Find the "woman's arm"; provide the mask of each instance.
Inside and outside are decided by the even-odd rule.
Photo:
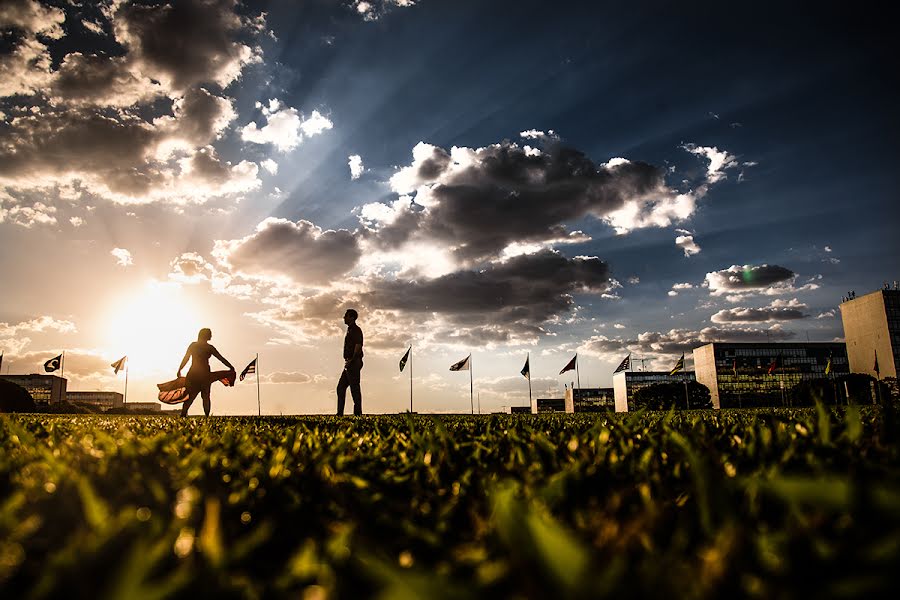
[[[229,368],[229,369],[234,370],[234,368],[229,361],[222,356],[215,347],[211,347],[213,356],[214,356]]]
[[[186,365],[191,356],[191,345],[189,345],[178,369],[177,373],[177,377],[180,378],[182,370]]]

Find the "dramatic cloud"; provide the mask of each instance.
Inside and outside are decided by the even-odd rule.
[[[667,332],[644,332],[639,334],[636,339],[613,339],[603,336],[594,336],[581,344],[578,351],[609,361],[620,360],[622,354],[632,353],[642,358],[655,359],[661,357],[669,358],[684,353],[688,355],[697,347],[713,342],[761,342],[784,341],[794,338],[796,334],[775,325],[767,329],[749,328],[724,328],[713,326],[704,328],[700,330],[672,329]]]
[[[213,252],[214,257],[234,271],[249,276],[287,276],[300,284],[325,285],[337,280],[354,268],[362,253],[353,232],[345,230],[325,230],[307,221],[292,222],[284,219],[268,218],[259,224],[253,234],[238,240],[216,240]]]
[[[239,16],[236,0],[188,0],[147,4],[119,0],[99,7],[104,22],[83,25],[116,51],[97,53],[96,39],[84,47],[75,47],[85,40],[63,36],[64,10],[19,0],[0,7],[0,24],[15,31],[10,52],[0,54],[0,98],[16,94],[28,96],[29,107],[11,103],[5,116],[4,144],[0,148],[0,183],[13,193],[39,192],[76,182],[86,191],[121,203],[163,201],[174,203],[204,202],[210,198],[244,193],[259,186],[256,164],[245,161],[235,165],[219,160],[209,145],[220,138],[237,116],[224,90],[258,54],[238,39],[250,39],[259,32],[263,19]],[[77,23],[77,9],[68,7],[70,22]],[[15,221],[27,225],[27,215]],[[16,204],[25,212],[28,205]]]
[[[701,248],[695,241],[692,233],[682,229],[676,230],[680,235],[676,236],[675,241],[675,245],[679,247],[683,250],[685,257],[689,257],[701,253]]]
[[[363,173],[365,169],[362,159],[360,155],[350,155],[348,158],[348,163],[350,171],[351,180],[359,179]]]
[[[111,255],[116,258],[117,264],[120,266],[126,267],[132,265],[133,261],[131,253],[127,249],[119,248],[115,248],[110,251]]]
[[[678,196],[665,185],[663,170],[645,163],[625,161],[613,167],[598,166],[580,152],[554,144],[542,151],[530,152],[514,143],[505,142],[478,149],[455,147],[449,151],[421,142],[414,148],[412,164],[399,170],[390,180],[391,187],[401,198],[392,205],[381,204],[378,211],[364,208],[364,214],[376,216],[367,225],[375,240],[387,247],[397,247],[412,241],[427,241],[445,246],[458,264],[471,264],[500,253],[511,244],[534,244],[538,247],[569,237],[566,223],[588,216],[606,220],[622,232],[634,226],[666,225],[677,215],[669,209],[680,202]],[[692,200],[691,207],[678,214],[685,219],[694,210]]]
[[[73,333],[77,331],[74,323],[67,320],[59,320],[47,315],[10,325],[9,323],[0,323],[0,337],[14,337],[24,332],[34,332],[39,333],[49,331],[55,331],[59,333]]]
[[[305,137],[311,137],[333,127],[332,122],[317,111],[313,111],[309,117],[304,120],[296,109],[283,106],[279,100],[271,99],[267,107],[258,102],[256,107],[261,109],[267,123],[261,128],[253,121],[241,129],[241,136],[243,140],[259,144],[273,144],[279,151],[286,152],[298,146]]]
[[[789,301],[775,300],[768,306],[757,308],[748,308],[742,307],[721,310],[710,317],[713,323],[747,323],[777,321],[786,321],[802,319],[810,316],[804,312],[809,307],[795,298]]]
[[[601,294],[611,288],[608,266],[598,259],[587,257],[567,258],[553,251],[546,250],[536,254],[515,257],[504,263],[495,264],[478,271],[466,270],[431,279],[413,280],[370,280],[368,290],[359,295],[369,307],[417,313],[447,315],[454,323],[471,328],[483,327],[482,335],[495,339],[509,329],[535,334],[539,325],[572,308],[574,304],[573,293]],[[500,326],[500,330],[491,330],[495,326]]]
[[[790,285],[796,277],[796,273],[787,268],[776,265],[763,264],[758,266],[747,265],[741,266],[735,265],[723,270],[707,273],[704,284],[709,288],[711,295],[719,295],[732,293],[753,292],[776,286]]]

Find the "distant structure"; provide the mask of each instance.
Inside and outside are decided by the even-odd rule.
[[[508,414],[532,414],[532,406],[508,406]]]
[[[161,412],[161,405],[157,402],[130,402],[130,400],[127,404],[127,409],[130,411],[144,411]],[[175,412],[173,411],[165,411],[168,412]]]
[[[569,412],[566,406],[567,402],[567,398],[538,398],[534,400],[533,414],[556,413],[565,413]]]
[[[628,412],[635,409],[632,403],[633,395],[640,389],[651,385],[663,383],[682,383],[686,381],[695,381],[695,371],[680,371],[671,376],[669,372],[635,371],[621,371],[613,374],[614,405],[616,412]]]
[[[108,391],[67,391],[66,396],[68,403],[106,410],[123,407],[123,394],[118,392]]]
[[[693,350],[696,380],[710,389],[713,408],[731,408],[787,405],[792,387],[802,381],[825,378],[828,361],[832,360],[831,375],[838,376],[849,373],[846,344],[836,342],[774,343],[727,343],[715,342],[703,345]]]
[[[66,393],[67,379],[55,375],[45,374],[31,374],[27,375],[2,375],[0,378],[9,381],[18,385],[25,389],[36,403],[53,404],[58,404],[66,401]]]
[[[575,413],[615,411],[614,388],[568,388],[566,392],[567,408],[567,412],[570,404],[573,412]],[[568,400],[571,396],[571,403]]]
[[[895,281],[892,289],[886,283],[883,289],[858,297],[853,292],[844,299],[840,306],[850,370],[855,373],[864,373],[880,379],[887,377],[896,378],[900,365],[900,291]],[[878,373],[875,368],[877,354]]]

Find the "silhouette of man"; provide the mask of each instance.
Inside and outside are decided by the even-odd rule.
[[[356,323],[358,316],[357,310],[349,309],[345,313],[343,319],[347,326],[347,330],[344,341],[343,356],[345,363],[344,368],[337,386],[337,415],[343,415],[347,389],[349,386],[353,402],[353,415],[362,415],[362,397],[360,385],[361,370],[363,366],[363,332]]]

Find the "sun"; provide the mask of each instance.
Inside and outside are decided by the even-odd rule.
[[[107,337],[110,349],[117,357],[127,353],[131,375],[157,375],[170,373],[173,378],[188,343],[194,339],[199,329],[204,326],[200,321],[201,312],[190,302],[179,284],[149,280],[137,291],[118,301],[109,320]]]

